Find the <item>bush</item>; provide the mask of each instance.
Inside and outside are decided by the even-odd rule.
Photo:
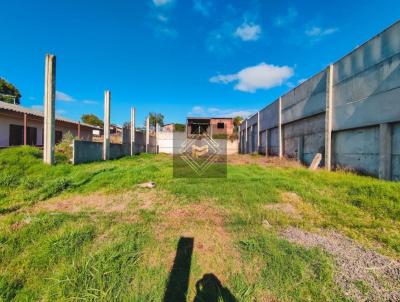
[[[72,133],[68,132],[64,135],[64,136],[61,142],[55,146],[55,150],[58,154],[59,153],[56,158],[63,162],[67,161],[72,159],[73,152],[72,147],[73,141],[75,138]]]

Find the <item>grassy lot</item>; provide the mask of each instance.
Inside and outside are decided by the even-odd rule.
[[[279,236],[279,231],[289,226],[317,232],[324,228],[334,230],[351,238],[363,246],[395,259],[400,259],[400,183],[393,183],[343,172],[330,173],[325,171],[311,172],[303,168],[283,168],[272,165],[234,164],[228,165],[228,179],[172,179],[172,163],[170,157],[163,155],[144,155],[112,161],[72,166],[66,163],[60,163],[53,167],[42,165],[40,151],[29,146],[0,150],[0,300],[8,301],[55,300],[179,301],[179,295],[188,296],[187,301],[219,301],[214,297],[221,296],[227,301],[348,301],[334,280],[335,262],[330,255],[318,248],[307,248],[290,243]],[[143,189],[136,185],[153,180],[158,186],[154,189]]]

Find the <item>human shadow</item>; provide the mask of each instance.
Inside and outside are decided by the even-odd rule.
[[[221,282],[214,274],[210,273],[211,274],[205,274],[196,284],[196,295],[193,302],[217,302],[221,301],[226,302],[236,302],[237,300],[231,292],[227,288],[223,286]]]
[[[170,273],[166,289],[164,295],[163,302],[186,302],[186,298],[188,289],[191,265],[191,260],[193,251],[194,239],[189,237],[181,237],[178,242],[176,255],[173,266]]]

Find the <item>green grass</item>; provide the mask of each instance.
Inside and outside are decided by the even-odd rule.
[[[268,297],[273,301],[347,301],[333,280],[334,263],[331,257],[319,249],[306,249],[283,240],[276,234],[280,227],[295,226],[308,230],[333,229],[341,232],[365,246],[394,258],[400,258],[400,184],[341,172],[332,173],[324,171],[311,172],[303,168],[283,168],[255,165],[229,165],[227,179],[182,179],[172,177],[172,160],[166,155],[143,155],[116,160],[73,166],[63,161],[52,167],[42,164],[40,151],[29,146],[0,150],[0,301],[56,300],[81,301],[162,301],[179,237],[189,233],[205,236],[194,237],[195,247],[203,245],[214,247],[194,250],[188,293],[188,301],[201,297],[196,291],[195,283],[210,269],[218,270],[221,283],[239,301],[254,301],[254,297]],[[96,209],[73,212],[40,209],[39,205],[44,205],[54,198],[68,199],[81,195],[91,197],[94,192],[101,192],[111,197],[124,192],[129,195],[129,211],[109,212]],[[201,213],[196,213],[174,226],[179,217],[167,220],[170,209],[196,209],[205,203],[224,215],[223,227],[201,220]],[[302,218],[266,210],[264,205],[282,202],[283,192],[295,192],[301,200],[298,209]],[[150,208],[139,209],[136,184],[155,180],[161,200]],[[222,227],[228,235],[211,232],[204,234],[205,228]],[[261,223],[266,218],[272,226],[266,230]],[[360,288],[367,290],[368,286],[360,282]]]

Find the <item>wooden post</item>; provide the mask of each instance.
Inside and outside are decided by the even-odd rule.
[[[23,132],[24,144],[26,147],[27,143],[27,113],[24,113],[24,134]]]
[[[78,136],[77,134],[79,141],[81,137],[81,125],[79,120],[78,125]]]
[[[55,102],[56,80],[56,56],[47,54],[46,56],[45,73],[45,83],[44,106],[44,137],[43,144],[44,142],[43,156],[43,162],[50,165],[54,164],[55,158],[54,159],[55,136]]]

